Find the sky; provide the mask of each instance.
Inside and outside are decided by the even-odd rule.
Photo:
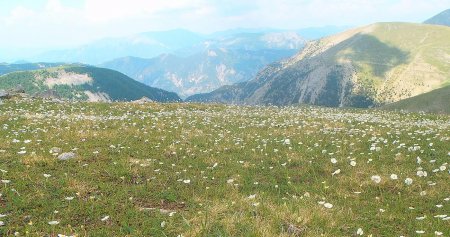
[[[356,26],[369,24],[374,22],[387,21],[421,22],[434,15],[450,7],[450,0],[0,0],[0,53],[26,51],[32,49],[52,49],[78,46],[97,39],[130,35],[141,32],[175,29],[182,28],[201,33],[208,33],[235,28],[260,28],[265,27],[285,29],[296,29],[331,25],[342,26]]]

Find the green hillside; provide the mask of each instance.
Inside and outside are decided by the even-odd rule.
[[[387,105],[383,107],[384,109],[397,110],[403,110],[411,112],[420,112],[445,113],[450,114],[450,85],[445,87],[431,91],[432,92],[425,93],[420,95]]]
[[[89,66],[63,66],[31,71],[27,71],[13,72],[0,77],[0,89],[14,89],[20,85],[28,94],[32,95],[49,93],[50,91],[59,97],[69,99],[95,101],[130,101],[139,99],[145,96],[152,100],[164,102],[175,101],[180,101],[180,98],[174,93],[155,88],[150,87],[136,81],[114,70],[100,68]]]

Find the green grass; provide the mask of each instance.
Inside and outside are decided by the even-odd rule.
[[[309,107],[242,107],[219,105],[182,104],[78,103],[51,103],[40,101],[6,101],[0,108],[0,165],[2,180],[11,180],[8,184],[0,183],[0,213],[7,215],[0,218],[5,223],[0,229],[0,236],[10,236],[17,232],[22,236],[54,236],[58,234],[86,236],[288,236],[287,227],[291,224],[305,231],[300,236],[355,236],[358,228],[362,228],[365,236],[416,236],[416,231],[425,230],[424,236],[433,236],[435,231],[443,232],[444,236],[450,236],[449,221],[434,216],[449,213],[450,184],[448,171],[450,126],[450,117],[443,115],[408,114],[373,110],[351,110]],[[59,147],[65,152],[76,150],[77,158],[67,161],[59,161],[48,151],[53,147]],[[419,166],[428,173],[427,177],[417,177]],[[381,175],[381,183],[371,181],[372,175]],[[334,205],[329,209],[321,205],[321,200]],[[408,177],[413,179],[412,185],[406,185],[404,181]],[[398,174],[399,180],[390,180],[390,174]],[[49,221],[59,221],[58,225],[50,226]],[[424,221],[415,219],[426,215]],[[331,161],[332,157],[338,161],[334,165]],[[339,168],[341,173],[332,175]],[[26,154],[17,154],[24,149]],[[74,197],[69,202],[65,197]],[[417,156],[422,162],[417,164]]]

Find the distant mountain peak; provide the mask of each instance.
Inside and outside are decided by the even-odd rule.
[[[450,26],[450,9],[448,9],[427,20],[423,23],[428,24],[439,25]]]

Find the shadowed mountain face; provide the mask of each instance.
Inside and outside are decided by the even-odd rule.
[[[450,9],[448,9],[444,11],[433,17],[429,19],[424,22],[426,24],[430,24],[439,25],[450,26]]]
[[[399,65],[407,63],[409,53],[402,50],[396,47],[380,41],[379,39],[371,35],[363,34],[358,33],[354,36],[340,43],[329,52],[325,52],[328,54],[335,54],[334,61],[337,62],[342,58],[352,59],[356,64],[358,70],[366,70],[365,66],[369,66],[368,70],[374,75],[378,77],[384,77],[386,72],[390,70],[390,69]]]
[[[218,89],[211,93],[196,95],[188,98],[187,101],[217,102],[225,103],[286,105],[302,103],[338,107],[348,106],[355,107],[371,107],[403,99],[432,90],[440,87],[450,80],[450,65],[446,63],[450,54],[450,41],[444,40],[450,38],[450,31],[447,27],[400,23],[381,23],[352,30],[308,44],[300,53],[288,60],[268,66],[258,74],[256,78],[248,82]]]

